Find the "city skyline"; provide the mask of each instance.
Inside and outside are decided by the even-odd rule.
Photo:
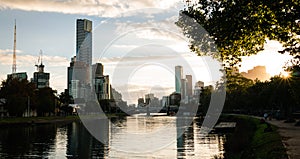
[[[0,48],[0,60],[1,70],[0,79],[5,80],[7,74],[11,73],[12,58],[13,30],[14,19],[17,19],[17,68],[18,72],[26,72],[30,77],[35,70],[34,65],[38,58],[38,53],[41,48],[44,52],[44,62],[50,75],[50,81],[51,87],[62,93],[67,87],[67,73],[66,69],[69,65],[70,59],[76,54],[75,43],[76,24],[75,23],[76,19],[91,19],[94,23],[94,29],[97,34],[93,36],[96,44],[94,51],[93,63],[99,61],[106,66],[106,74],[112,76],[116,65],[124,55],[118,52],[125,51],[129,51],[138,46],[133,41],[127,40],[132,38],[121,40],[110,48],[104,56],[100,53],[106,45],[108,40],[101,44],[98,36],[103,30],[108,32],[102,35],[105,39],[114,34],[118,35],[122,34],[122,30],[128,19],[132,21],[136,20],[140,26],[144,26],[149,21],[142,21],[133,16],[131,17],[113,17],[113,25],[107,25],[107,17],[99,15],[94,15],[71,13],[67,14],[63,13],[59,13],[55,10],[41,11],[32,10],[28,11],[22,7],[20,3],[21,9],[7,2],[1,2],[3,6],[7,6],[7,8],[1,8],[1,13],[0,17],[2,21],[0,35],[5,38],[0,40],[1,43]],[[276,41],[268,41],[265,51],[256,56],[247,57],[243,58],[244,63],[239,71],[247,71],[257,65],[266,65],[266,71],[272,75],[278,74],[282,69],[280,68],[289,57],[281,55],[276,52],[281,47]],[[183,43],[179,40],[175,40],[165,35],[155,36],[158,35],[156,31],[145,30],[129,36],[137,37],[145,41],[145,43],[154,39],[158,42],[163,41],[162,45],[176,50],[180,50],[180,55],[185,56],[188,61],[200,69],[205,71],[203,64],[197,64],[197,61],[204,60],[195,56],[196,60],[192,60],[190,51],[188,50],[187,43]],[[173,23],[176,19],[171,19],[179,13],[172,12],[172,7],[179,8],[183,6],[174,2],[171,6],[164,8],[168,13],[169,21],[160,20],[161,16],[154,15],[157,24]],[[170,57],[149,57],[144,55],[142,60],[146,61],[151,58],[158,60],[165,60]],[[134,63],[134,61],[141,58],[135,57],[125,59],[130,63]],[[199,79],[211,85],[214,82],[207,78],[205,79]],[[145,87],[137,81],[134,87]],[[165,87],[174,87],[174,83],[170,80],[171,84]],[[194,79],[192,81],[199,81]],[[265,60],[267,58],[270,60]]]

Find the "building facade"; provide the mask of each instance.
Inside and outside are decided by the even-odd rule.
[[[193,92],[192,83],[193,85],[192,80],[192,75],[186,75],[186,94],[188,97],[192,97],[193,93]]]
[[[7,75],[7,79],[14,78],[18,78],[20,80],[27,80],[28,78],[27,73],[25,72],[21,72],[19,73],[15,73],[9,74]]]
[[[33,81],[31,82],[35,83],[35,84],[37,88],[42,88],[49,87],[49,83],[50,75],[49,73],[45,73],[44,70],[44,65],[41,63],[40,65],[36,65],[37,69],[37,72],[34,72],[33,77]]]
[[[181,93],[181,80],[183,77],[183,70],[182,66],[175,66],[175,92],[177,93]]]
[[[85,62],[86,64],[90,66],[92,63],[92,21],[85,19],[77,19],[76,32],[76,53],[77,61]]]
[[[109,76],[107,75],[103,75],[104,66],[100,63],[95,63],[97,64],[92,65],[92,83],[94,87],[94,92],[96,95],[98,100],[107,99],[111,99],[111,92],[112,92],[110,84]],[[118,98],[117,95],[118,94],[115,94],[116,98]]]

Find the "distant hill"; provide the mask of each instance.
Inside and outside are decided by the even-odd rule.
[[[246,72],[241,72],[241,75],[249,79],[255,80],[256,79],[263,81],[268,80],[270,79],[271,75],[266,72],[266,67],[264,66],[258,66],[254,67],[253,69],[251,69]]]

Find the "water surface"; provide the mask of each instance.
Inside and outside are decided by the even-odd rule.
[[[75,122],[67,124],[50,124],[30,126],[21,126],[1,127],[0,134],[0,158],[38,157],[49,158],[122,158],[126,159],[151,158],[193,158],[210,159],[216,156],[222,157],[224,152],[223,144],[225,140],[225,136],[216,134],[211,134],[204,136],[200,134],[201,121],[196,118],[189,126],[184,127],[184,133],[177,138],[178,131],[176,122],[178,122],[176,117],[160,116],[153,117],[139,116],[131,116],[120,119],[113,119],[111,123],[107,123],[109,130],[106,134],[100,134],[107,137],[107,143],[104,144],[95,139],[84,126],[81,122]],[[167,128],[167,131],[160,131]],[[148,137],[150,133],[152,137]]]

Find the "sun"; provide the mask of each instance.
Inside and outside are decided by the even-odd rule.
[[[289,78],[290,77],[290,73],[285,71],[281,72],[282,77],[285,78]]]

